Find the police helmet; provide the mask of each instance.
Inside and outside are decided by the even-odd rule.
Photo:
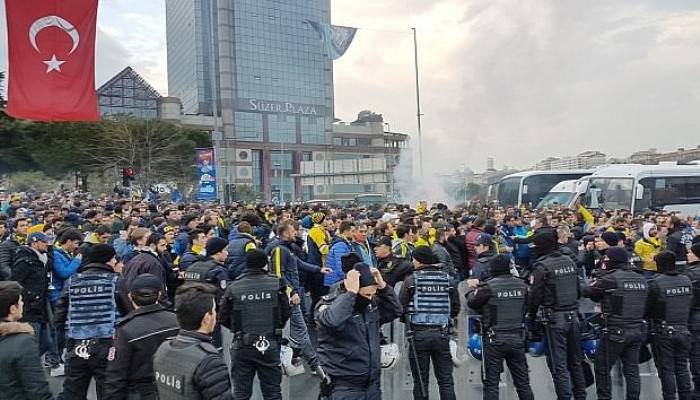
[[[451,358],[454,368],[458,368],[464,364],[467,360],[466,356],[464,353],[464,348],[460,348],[456,340],[450,340],[449,344],[450,348]]]
[[[545,349],[544,342],[540,341],[530,341],[528,345],[528,352],[531,356],[536,357],[540,357],[545,354]]]
[[[476,360],[481,361],[482,359],[482,335],[475,333],[470,336],[468,344],[469,355]]]
[[[598,339],[590,339],[588,340],[583,340],[581,343],[582,351],[585,358],[591,361],[594,361],[597,348],[598,344]]]
[[[388,343],[380,346],[380,357],[381,367],[384,369],[391,369],[396,366],[400,358],[400,354],[398,345],[394,343]]]

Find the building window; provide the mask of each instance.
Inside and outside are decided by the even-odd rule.
[[[257,113],[239,112],[235,112],[235,130],[237,139],[252,141],[262,141],[263,126],[262,121],[262,114]]]

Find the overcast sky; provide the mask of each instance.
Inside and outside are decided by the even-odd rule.
[[[671,0],[616,1],[540,0],[528,3],[512,0],[378,0],[372,1],[332,0],[334,24],[361,27],[346,56],[334,62],[336,115],[349,121],[363,108],[383,113],[392,130],[411,133],[417,146],[411,26],[418,27],[423,114],[423,136],[426,171],[447,172],[465,164],[480,172],[489,156],[496,158],[496,166],[527,167],[548,156],[572,155],[592,148],[613,156],[625,156],[635,151],[653,147],[663,150],[700,145],[700,81],[695,80],[700,70],[700,2]],[[101,0],[98,26],[97,57],[97,80],[98,86],[129,64],[163,94],[167,94],[164,0]],[[0,70],[7,70],[5,3],[0,3]]]

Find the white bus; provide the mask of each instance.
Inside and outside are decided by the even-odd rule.
[[[592,170],[550,170],[548,171],[529,171],[517,173],[505,176],[495,185],[496,192],[495,197],[501,206],[506,207],[510,207],[524,205],[534,206],[539,204],[552,188],[563,181],[570,180],[576,180],[593,172]]]
[[[663,162],[658,165],[622,164],[601,168],[591,175],[587,189],[581,203],[589,209],[623,209],[632,211],[637,215],[644,212],[662,210],[679,212],[684,215],[694,216],[700,214],[700,165],[678,165],[674,163]]]

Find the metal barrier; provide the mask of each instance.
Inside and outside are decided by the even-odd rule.
[[[381,381],[384,400],[404,400],[412,398],[413,382],[408,359],[408,350],[404,332],[404,324],[398,320],[383,327],[383,333],[401,348],[401,358],[393,369],[383,371]],[[471,359],[459,368],[454,369],[455,390],[459,399],[480,399],[482,395],[481,372],[481,362]],[[283,377],[282,391],[284,399],[303,400],[317,400],[319,379],[309,374],[303,374],[290,378]],[[536,358],[528,356],[531,385],[536,399],[548,399],[555,398],[551,376],[546,364],[545,356]],[[640,400],[654,400],[661,397],[660,385],[653,362],[650,361],[639,366],[642,385]],[[466,322],[469,314],[464,297],[466,290],[466,282],[461,282],[458,289],[462,300],[458,323],[455,328],[459,346],[466,348],[467,341]],[[517,396],[509,372],[505,372],[502,376],[500,387],[500,400],[516,400]],[[624,387],[620,363],[613,368],[612,374],[613,390],[612,397],[616,399],[624,399]],[[427,387],[431,398],[438,398],[438,388],[432,369]],[[228,350],[232,335],[223,328],[224,348]],[[256,377],[253,400],[262,400]],[[595,399],[595,385],[588,388],[588,399]],[[225,350],[224,355],[227,365],[231,365],[229,352]],[[402,283],[396,285],[396,293],[400,291]],[[591,304],[585,303],[582,307],[588,310]]]

